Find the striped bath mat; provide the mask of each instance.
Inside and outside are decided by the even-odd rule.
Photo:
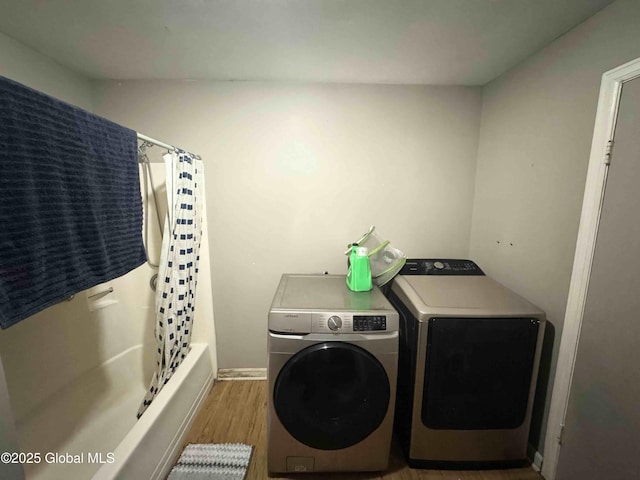
[[[190,444],[186,446],[178,461],[169,474],[168,480],[244,480],[252,453],[253,447],[249,445],[228,443],[224,444]]]

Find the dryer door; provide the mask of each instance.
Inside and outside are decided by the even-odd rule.
[[[345,342],[323,342],[305,348],[292,357],[282,368],[274,385],[273,402],[278,417],[289,433],[300,442],[310,447],[325,450],[335,450],[349,447],[365,439],[381,424],[387,413],[390,399],[390,385],[384,368],[376,358],[364,349]]]

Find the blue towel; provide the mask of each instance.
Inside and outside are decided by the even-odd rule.
[[[134,131],[0,76],[0,327],[6,328],[78,292],[125,274],[146,261],[142,240],[142,205],[137,156],[137,137]]]

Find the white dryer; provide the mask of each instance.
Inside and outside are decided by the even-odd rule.
[[[352,292],[346,287],[345,275],[300,275],[284,274],[281,279],[269,313],[268,354],[268,467],[270,472],[351,471],[378,471],[388,468],[395,402],[398,353],[398,314],[376,286],[371,292]]]

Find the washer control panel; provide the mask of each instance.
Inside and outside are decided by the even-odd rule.
[[[328,313],[324,314],[317,313],[312,315],[312,332],[321,333],[321,332],[342,333],[367,332],[383,332],[387,331],[387,315],[369,315],[347,314],[343,312],[339,314]]]
[[[354,327],[353,328],[354,331],[386,331],[386,315],[354,315],[353,320]]]

